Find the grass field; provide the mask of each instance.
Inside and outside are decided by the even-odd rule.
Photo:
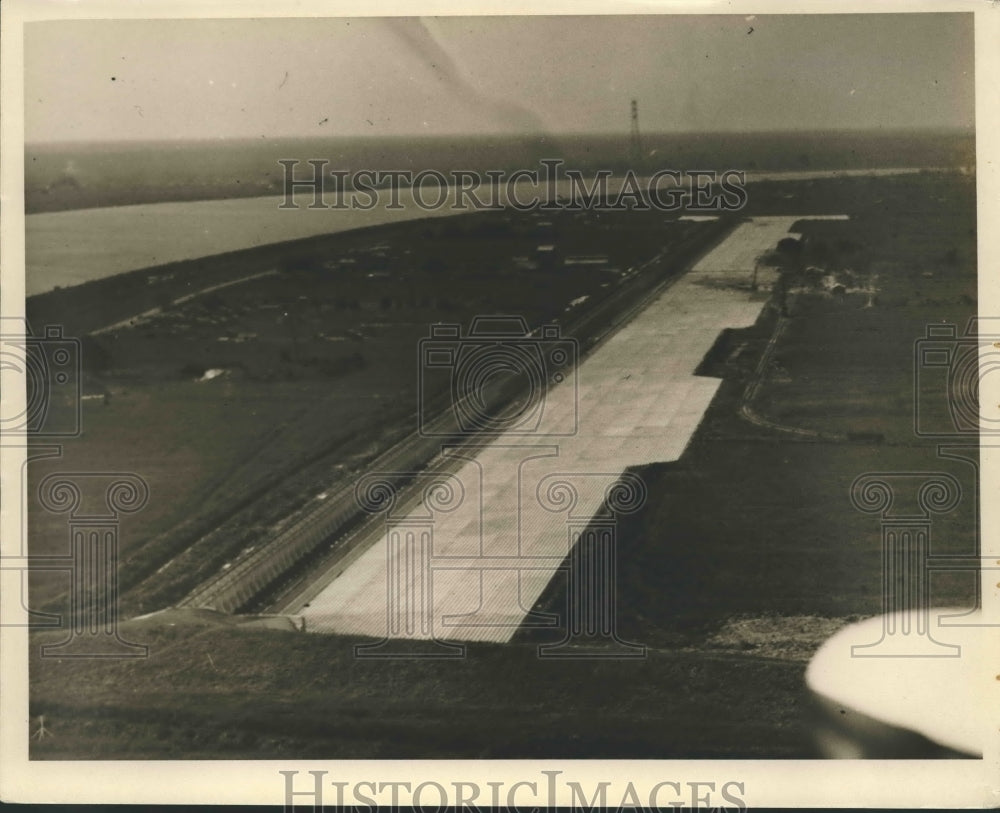
[[[646,660],[575,663],[568,682],[566,662],[538,660],[534,646],[473,646],[461,662],[356,660],[351,638],[210,626],[143,629],[135,624],[125,636],[151,646],[147,660],[107,662],[34,661],[35,684],[32,714],[45,714],[47,727],[56,735],[34,746],[33,758],[147,759],[152,758],[382,758],[701,757],[756,756],[777,758],[802,754],[808,749],[798,717],[802,709],[802,652],[782,660],[749,657],[739,644],[715,647],[712,652],[673,649],[651,652]]]
[[[563,661],[537,658],[538,635],[521,633],[510,646],[471,646],[463,661],[366,661],[353,658],[353,638],[258,630],[216,621],[193,622],[179,616],[127,624],[125,638],[150,645],[150,658],[141,661],[87,662],[37,658],[37,643],[59,637],[53,632],[33,636],[31,708],[57,736],[31,744],[33,758],[248,758],[485,757],[786,758],[811,756],[803,670],[814,648],[845,623],[881,610],[879,518],[855,511],[848,496],[854,477],[870,471],[947,471],[960,479],[966,496],[959,508],[933,522],[934,551],[970,554],[977,550],[973,466],[937,456],[935,444],[913,434],[914,343],[931,323],[963,323],[976,312],[975,199],[972,181],[958,176],[919,175],[903,179],[768,186],[750,199],[754,212],[850,212],[852,220],[808,225],[802,256],[784,260],[783,282],[755,327],[725,334],[703,363],[702,373],[724,378],[718,395],[680,462],[640,470],[650,492],[646,507],[618,525],[618,627],[621,637],[650,647],[645,660]],[[952,574],[931,581],[934,604],[971,604],[976,598],[972,574]],[[565,607],[565,587],[556,578],[537,606],[559,612]],[[851,271],[860,290],[832,293],[820,278]],[[752,387],[751,409],[766,425],[748,420],[741,408]],[[780,320],[783,329],[769,356],[768,345]]]

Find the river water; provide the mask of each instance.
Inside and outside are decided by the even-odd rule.
[[[283,197],[264,197],[186,202],[171,202],[33,214],[26,217],[26,296],[136,269],[323,234],[405,220],[461,213],[453,207],[455,191],[449,188],[445,205],[432,211],[416,205],[411,189],[399,190],[400,209],[388,209],[389,191],[382,189],[378,207],[370,209],[310,209],[311,193],[301,191],[295,196],[299,209],[279,209]],[[918,172],[918,168],[899,169],[748,173],[747,182],[784,179],[795,180],[846,175],[896,174]],[[518,199],[527,202],[538,189],[528,182],[517,184]],[[568,181],[556,185],[557,195],[566,196],[571,192]],[[609,180],[607,189],[612,195],[620,188],[621,180]],[[424,200],[434,201],[438,192],[431,187],[424,192]],[[489,198],[488,190],[479,190],[480,200]],[[335,201],[331,192],[326,202]]]

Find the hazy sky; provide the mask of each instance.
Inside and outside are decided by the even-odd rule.
[[[77,140],[488,133],[493,132],[622,132],[628,129],[629,99],[637,98],[643,131],[810,129],[969,126],[973,124],[973,26],[971,13],[882,15],[510,17],[97,21],[44,22],[25,27],[25,121],[27,142]]]

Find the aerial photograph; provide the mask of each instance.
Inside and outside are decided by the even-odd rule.
[[[25,433],[23,552],[19,602],[27,618],[29,760],[982,760],[989,731],[968,682],[982,641],[979,352],[996,338],[978,312],[974,14],[956,13],[49,19],[23,25],[24,265],[26,410],[3,421]],[[746,806],[738,782],[697,790],[663,788],[639,806]]]

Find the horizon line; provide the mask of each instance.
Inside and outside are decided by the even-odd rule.
[[[326,141],[394,139],[437,141],[448,139],[482,140],[495,139],[533,139],[616,138],[627,139],[629,134],[616,130],[561,133],[541,132],[444,133],[438,134],[419,133],[310,135],[244,136],[206,136],[96,140],[92,139],[76,139],[24,141],[24,148],[101,146],[120,147],[151,145],[208,144],[219,143],[269,143],[283,141]],[[739,129],[676,130],[646,130],[642,138],[695,136],[842,135],[888,136],[941,134],[946,135],[976,135],[976,125],[947,125],[939,126],[915,125],[908,127],[880,127]]]

